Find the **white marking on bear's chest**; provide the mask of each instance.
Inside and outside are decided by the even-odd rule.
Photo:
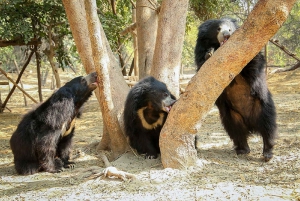
[[[75,124],[76,118],[75,118],[71,121],[70,126],[70,127],[67,131],[67,123],[69,122],[65,122],[62,126],[61,132],[62,130],[61,134],[61,137],[64,137],[70,134],[72,130],[75,126]]]
[[[159,116],[158,120],[155,122],[151,124],[149,124],[146,120],[144,116],[144,110],[148,107],[144,107],[140,109],[137,112],[138,115],[144,128],[150,130],[154,129],[159,126],[162,126],[163,124],[164,117],[164,113],[160,113]]]

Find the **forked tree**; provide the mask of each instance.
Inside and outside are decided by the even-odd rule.
[[[164,167],[183,168],[194,165],[196,161],[196,151],[194,146],[195,136],[205,116],[225,87],[240,73],[242,69],[262,48],[283,24],[296,0],[260,0],[239,30],[221,47],[215,53],[213,57],[206,62],[191,80],[186,89],[185,93],[181,95],[179,100],[173,107],[162,130],[160,139],[161,159]],[[63,0],[67,15],[79,54],[87,73],[96,70],[99,76],[100,83],[96,94],[100,105],[104,126],[102,138],[99,144],[99,149],[112,151],[111,161],[128,150],[129,146],[123,133],[122,110],[129,89],[124,80],[121,71],[110,49],[96,11],[96,2],[92,0]],[[172,92],[179,93],[179,69],[182,48],[186,14],[188,7],[188,0],[163,0],[158,18],[158,27],[151,74],[166,83]]]

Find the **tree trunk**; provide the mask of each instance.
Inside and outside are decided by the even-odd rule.
[[[131,33],[133,40],[134,56],[134,76],[139,76],[138,57],[138,50],[137,43],[138,45],[137,38],[137,32],[135,28],[135,31],[131,32]],[[136,23],[136,7],[133,6],[132,11],[132,22],[135,23]]]
[[[196,75],[191,80],[187,87],[185,92],[173,107],[161,132],[160,141],[161,157],[164,168],[176,168],[180,169],[195,165],[196,159],[196,151],[194,145],[196,132],[202,123],[198,121],[203,119],[225,87],[233,80],[235,76],[239,74],[244,66],[260,51],[270,38],[276,33],[288,16],[289,12],[294,4],[295,0],[261,0],[256,5],[241,28],[235,32],[229,40],[215,52],[214,56],[207,60]]]
[[[176,1],[172,0],[164,0],[162,3],[159,18],[157,36],[154,55],[153,61],[153,65],[151,69],[151,74],[159,80],[163,82],[167,83],[169,89],[174,96],[179,97],[179,79],[181,63],[181,57],[183,45],[185,30],[186,19],[188,7],[188,0],[180,0]]]
[[[89,39],[87,23],[85,17],[86,15],[84,5],[84,1],[82,0],[73,1],[69,0],[63,0],[64,7],[66,11],[67,16],[70,26],[75,43],[82,63],[87,73],[88,74],[95,71],[95,67],[94,62],[92,58],[92,51],[91,44]]]
[[[153,56],[156,38],[157,28],[157,18],[156,7],[150,2],[158,2],[155,0],[150,1],[148,0],[138,0],[136,3],[136,14],[137,26],[138,48],[138,59],[139,73],[139,77],[140,79],[150,74],[150,70],[152,66]]]
[[[63,0],[64,5],[70,25],[73,36],[81,59],[87,73],[92,72],[96,70],[99,77],[99,87],[95,91],[101,109],[104,125],[102,138],[98,148],[101,149],[112,150],[112,155],[111,160],[116,158],[128,150],[129,146],[123,133],[123,122],[121,117],[124,103],[129,89],[121,73],[120,67],[110,48],[98,18],[96,8],[95,2],[91,0],[87,1],[81,0],[76,1],[70,0]],[[86,5],[87,13],[85,7]],[[87,21],[88,18],[89,24]]]

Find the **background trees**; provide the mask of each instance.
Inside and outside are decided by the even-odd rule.
[[[76,70],[81,70],[81,64],[78,60],[78,55],[76,51],[76,47],[73,42],[62,3],[60,0],[51,1],[33,0],[28,1],[18,0],[2,0],[0,3],[0,37],[0,60],[3,62],[2,67],[6,69],[14,68],[13,58],[16,58],[17,62],[21,64],[25,62],[26,56],[23,52],[28,52],[27,46],[18,47],[6,46],[10,44],[32,44],[34,36],[40,40],[40,53],[42,57],[42,71],[46,71],[50,66],[48,60],[53,57],[53,63],[59,68],[67,68],[72,67]],[[197,33],[197,28],[202,21],[211,18],[217,18],[227,15],[238,18],[241,24],[258,0],[244,0],[240,1],[222,0],[207,1],[195,0],[190,0],[187,18],[186,31],[181,62],[183,68],[188,67],[194,67],[193,51]],[[136,36],[136,33],[122,35],[119,33],[132,23],[132,12],[134,7],[131,1],[117,1],[97,0],[98,14],[113,52],[118,58],[121,67],[128,70],[122,74],[129,73],[129,69],[133,61],[134,51],[132,36]],[[299,34],[293,34],[298,32],[300,25],[298,21],[300,5],[300,1],[297,0],[295,5],[288,19],[284,25],[277,33],[275,37],[288,49],[298,55],[300,54],[299,45]],[[287,64],[293,64],[295,61],[273,45],[269,44],[269,55],[268,66],[283,66]],[[157,12],[151,3],[151,7],[142,7]],[[158,9],[161,1],[158,1],[156,5]],[[38,24],[35,27],[34,23]]]

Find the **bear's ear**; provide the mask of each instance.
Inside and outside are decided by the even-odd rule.
[[[234,25],[237,30],[239,27],[240,27],[237,20],[238,19],[230,18],[230,20]]]
[[[237,20],[233,18],[229,18],[233,23],[237,23]]]

